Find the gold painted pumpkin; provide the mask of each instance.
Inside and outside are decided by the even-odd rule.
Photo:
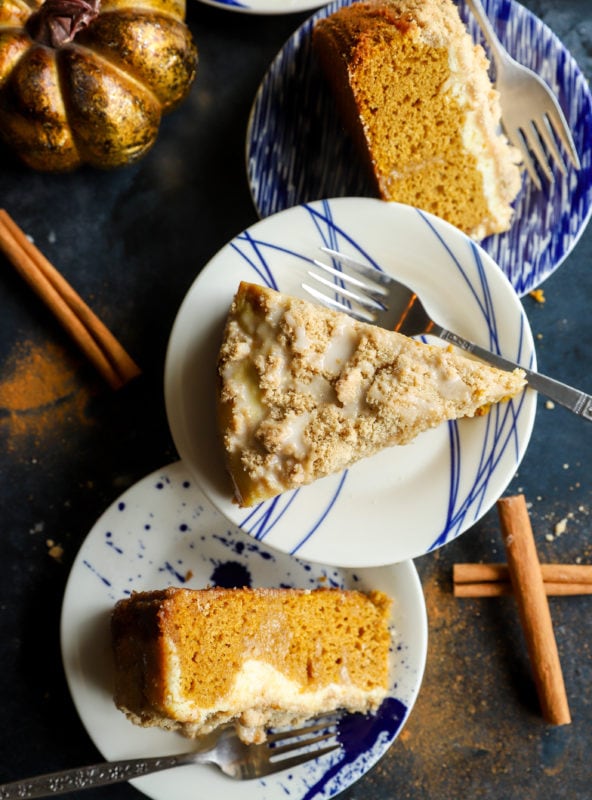
[[[162,115],[176,107],[187,95],[197,69],[197,51],[190,32],[185,23],[185,0],[17,0],[0,0],[0,135],[25,163],[36,170],[65,171],[86,164],[101,168],[112,168],[133,162],[147,152],[156,140]]]

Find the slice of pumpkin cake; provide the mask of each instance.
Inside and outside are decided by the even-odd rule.
[[[521,188],[520,155],[501,132],[501,112],[499,97],[488,76],[488,61],[482,47],[474,44],[452,0],[368,0],[344,6],[314,25],[312,44],[347,128],[358,145],[362,163],[366,163],[380,198],[416,206],[443,218],[476,239],[508,230],[513,219],[512,203]]]
[[[391,636],[389,627],[391,599],[380,591],[363,592],[343,589],[238,588],[168,589],[134,593],[116,604],[110,617],[115,671],[114,702],[134,724],[176,730],[189,737],[200,737],[223,725],[232,724],[245,743],[263,741],[267,727],[295,725],[311,717],[341,709],[353,712],[374,712],[386,697],[389,683]]]
[[[218,360],[218,414],[228,470],[234,484],[236,501],[244,508],[343,469],[390,446],[407,444],[421,433],[447,420],[484,414],[492,404],[511,398],[526,386],[523,371],[507,372],[463,355],[449,347],[425,343],[265,287],[242,282],[235,296],[227,318]]]

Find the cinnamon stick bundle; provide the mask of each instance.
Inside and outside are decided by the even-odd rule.
[[[570,723],[571,718],[549,607],[525,499],[523,495],[501,498],[497,504],[503,540],[505,545],[511,583],[518,607],[543,717],[552,724],[561,725]]]
[[[137,365],[107,328],[64,278],[26,236],[5,210],[0,209],[0,248],[18,272],[49,308],[82,351],[113,389],[118,389],[141,372]]]

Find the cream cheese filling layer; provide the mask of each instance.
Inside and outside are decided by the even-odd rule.
[[[484,194],[494,219],[504,227],[509,224],[513,211],[508,205],[514,198],[520,188],[520,174],[508,163],[502,168],[508,157],[505,152],[506,140],[502,133],[500,124],[501,112],[498,92],[490,85],[487,75],[487,60],[479,50],[476,54],[467,38],[457,50],[449,49],[450,78],[446,88],[464,110],[465,117],[462,133],[463,146],[473,155],[482,177]],[[472,234],[477,238],[482,238],[490,232],[488,224],[484,224]],[[519,155],[511,148],[513,164],[519,164]]]
[[[250,726],[265,724],[270,712],[280,709],[283,713],[311,716],[342,707],[354,711],[375,710],[384,698],[387,691],[379,687],[369,691],[348,681],[347,669],[343,669],[342,684],[333,683],[311,690],[305,689],[298,683],[288,678],[268,663],[252,658],[243,662],[228,692],[216,700],[215,708],[205,708],[180,689],[182,672],[179,659],[171,653],[169,689],[167,696],[167,713],[177,720],[195,725],[205,724],[213,715],[242,716],[243,724]]]

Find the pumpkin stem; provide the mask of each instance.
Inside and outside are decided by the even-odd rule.
[[[100,11],[101,0],[46,0],[37,12],[30,17],[27,27],[32,38],[41,43],[52,47],[57,48],[72,41],[79,31],[87,27],[98,15]]]

